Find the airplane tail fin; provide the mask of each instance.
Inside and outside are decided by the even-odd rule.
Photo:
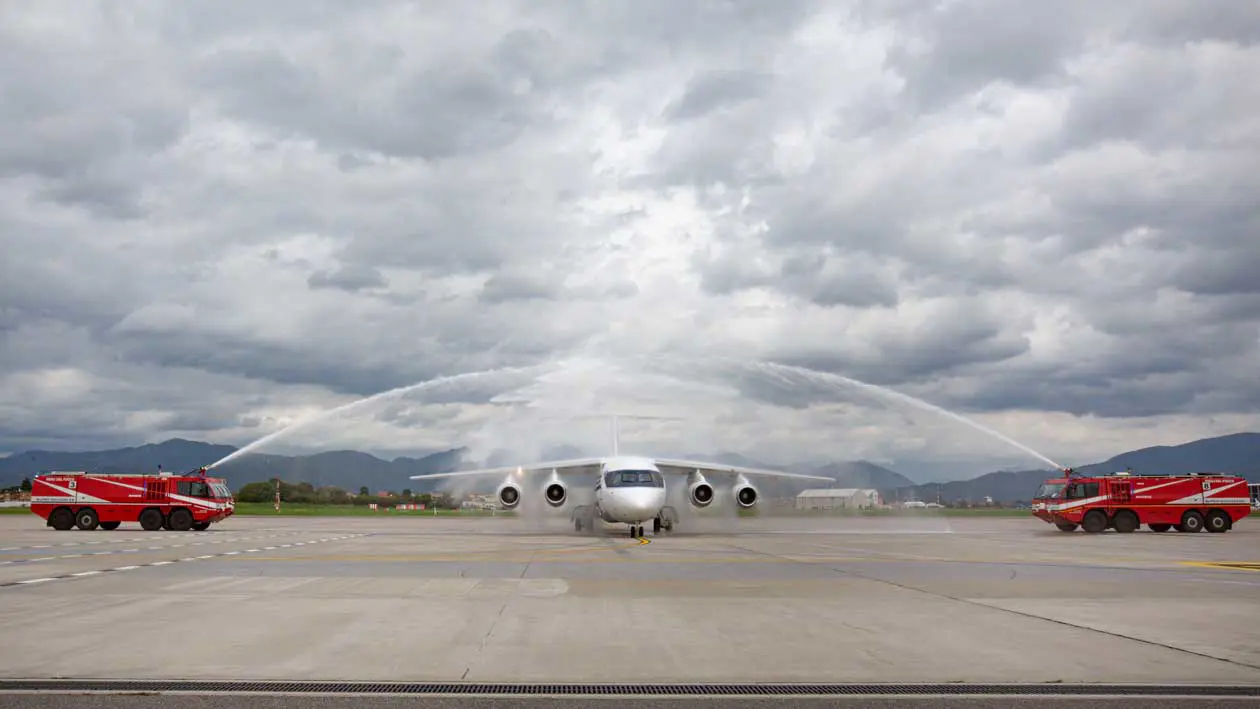
[[[552,418],[568,421],[582,419],[609,419],[611,424],[612,451],[614,456],[620,455],[620,437],[619,424],[622,419],[653,421],[685,421],[685,418],[677,416],[627,413],[615,413],[605,411],[601,412],[586,412],[579,414],[558,415],[544,418]]]
[[[618,418],[616,414],[611,415],[612,437],[612,448],[614,456],[619,455],[619,433]]]

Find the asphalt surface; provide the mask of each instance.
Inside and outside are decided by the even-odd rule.
[[[1064,534],[1032,518],[785,518],[698,520],[646,543],[620,535],[578,536],[562,522],[400,516],[376,518],[237,517],[203,532],[144,532],[131,524],[111,532],[53,531],[35,516],[0,516],[0,678],[121,678],[533,682],[940,682],[1260,684],[1260,571],[1210,566],[1214,562],[1260,562],[1260,521],[1248,519],[1228,534]],[[4,706],[56,706],[57,695],[10,694]],[[537,706],[584,699],[498,698],[483,706]],[[828,706],[904,706],[912,700],[825,699]],[[809,706],[815,699],[724,698],[722,707],[764,702]],[[218,697],[228,705],[281,706],[284,698]],[[697,704],[696,699],[633,698],[637,707]],[[1018,706],[1011,698],[967,699],[967,706]],[[1241,700],[1195,698],[1194,706],[1242,706]],[[409,705],[444,706],[442,697],[404,697]],[[373,705],[385,698],[327,699]],[[292,698],[313,707],[317,696]],[[1124,698],[1126,707],[1149,701]]]
[[[1172,707],[1193,707],[1197,709],[1240,709],[1260,706],[1260,701],[1241,698],[1166,697],[1152,698],[1064,697],[854,697],[828,698],[684,698],[669,699],[647,698],[487,698],[352,697],[179,695],[176,699],[171,696],[69,695],[4,695],[4,707],[12,709],[81,709],[84,705],[97,709],[163,709],[178,700],[181,709],[412,709],[584,709],[591,706],[637,709],[758,709],[764,707],[875,709],[911,707],[954,709],[1066,709],[1080,707],[1091,709],[1168,709]]]

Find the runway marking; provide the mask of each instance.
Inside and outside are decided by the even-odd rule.
[[[1220,568],[1224,569],[1253,571],[1260,572],[1260,562],[1211,562],[1187,561],[1181,563],[1185,565],[1208,568]]]
[[[173,560],[161,560],[142,564],[121,566],[110,569],[94,570],[33,579],[20,580],[0,583],[0,588],[12,587],[85,577],[104,574],[123,572],[142,568],[162,566],[180,563],[246,554],[263,551],[260,549],[230,551],[193,557],[185,557]],[[346,535],[313,541],[306,543],[310,545],[325,542],[339,541],[367,536],[367,533]],[[110,554],[116,552],[100,552],[97,554]],[[224,540],[232,542],[242,540]]]
[[[24,559],[11,559],[0,561],[0,566],[15,564],[26,564],[57,559],[65,559],[82,557],[84,553],[58,555]],[[291,536],[291,534],[278,535],[251,536],[229,539],[223,539],[206,542],[193,542],[190,546],[199,546],[207,544],[240,543],[259,540],[272,539],[282,536]],[[139,553],[143,550],[137,549],[105,550],[89,553],[94,556],[131,553]],[[190,545],[184,543],[148,546],[144,551],[159,551],[169,549],[183,548]],[[0,551],[28,551],[49,547],[45,545],[38,547],[8,547]],[[103,543],[99,541],[64,543],[58,546],[63,547],[97,544]],[[121,539],[112,541],[116,543],[136,540]],[[202,532],[192,534],[199,536],[208,533]]]
[[[54,546],[66,547],[103,544],[107,543],[116,544],[153,541],[155,536],[151,533],[147,536],[120,538],[99,539],[88,541],[62,542]],[[258,539],[272,539],[303,534],[301,531],[274,533],[262,536],[235,537],[202,543],[212,543],[237,542]],[[234,532],[226,531],[187,531],[180,534],[179,539],[183,540],[192,537],[219,536],[223,534],[253,534],[245,531]],[[55,545],[48,544],[25,546],[16,546],[0,548],[0,552],[9,552],[51,548]]]

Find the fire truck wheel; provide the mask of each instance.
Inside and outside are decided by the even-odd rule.
[[[1149,528],[1152,532],[1161,533],[1169,531],[1173,525],[1166,523],[1153,523],[1148,525]]]
[[[194,523],[191,528],[195,531],[203,531],[209,528],[210,524],[209,522],[201,522],[197,523]]]
[[[1078,525],[1073,523],[1056,523],[1056,527],[1061,531],[1066,532],[1073,532],[1077,529]]]
[[[1228,531],[1232,525],[1229,515],[1222,510],[1211,510],[1206,517],[1206,527],[1209,532],[1216,533],[1222,533]]]
[[[117,521],[112,521],[108,522],[100,522],[100,528],[107,531],[111,531],[117,529],[121,523]]]
[[[159,510],[150,508],[143,511],[140,515],[138,520],[142,528],[147,531],[155,531],[161,528],[164,522],[162,513]]]
[[[1179,532],[1190,533],[1199,533],[1204,527],[1204,519],[1202,515],[1196,511],[1192,510],[1184,513],[1181,524],[1177,527]]]
[[[77,527],[82,530],[89,531],[96,529],[99,522],[98,514],[91,508],[83,508],[77,512],[75,518]]]
[[[1120,510],[1113,516],[1113,525],[1117,532],[1122,533],[1131,533],[1137,530],[1140,524],[1139,519],[1135,513],[1129,510]]]
[[[177,531],[185,531],[190,530],[194,521],[192,514],[186,509],[180,508],[172,511],[169,516],[169,524],[172,530]]]
[[[1106,515],[1102,510],[1092,510],[1084,516],[1082,523],[1082,527],[1086,533],[1101,533],[1108,527],[1108,521]]]
[[[50,526],[59,531],[66,531],[74,527],[75,517],[71,510],[63,507],[55,510],[50,514],[49,519]]]

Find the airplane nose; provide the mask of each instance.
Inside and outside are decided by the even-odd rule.
[[[616,496],[619,515],[631,522],[645,521],[655,516],[664,503],[664,490],[652,488],[619,489]]]

